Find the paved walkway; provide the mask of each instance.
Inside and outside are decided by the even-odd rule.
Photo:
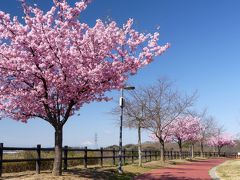
[[[214,167],[226,161],[226,159],[209,159],[207,160],[200,160],[193,162],[184,164],[176,165],[171,167],[153,170],[149,172],[134,178],[134,180],[211,180],[211,178],[209,175],[209,170]]]

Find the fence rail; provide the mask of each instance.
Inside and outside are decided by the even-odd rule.
[[[40,175],[41,166],[41,162],[46,161],[53,161],[55,158],[44,158],[41,156],[41,152],[48,151],[54,151],[54,148],[42,148],[40,144],[35,147],[30,148],[20,147],[4,147],[3,143],[0,143],[0,177],[2,176],[3,170],[3,163],[22,162],[36,162],[36,173]],[[84,168],[88,168],[89,160],[96,159],[100,161],[99,164],[102,168],[104,159],[112,160],[112,164],[116,166],[116,160],[118,157],[118,149],[102,149],[104,148],[96,149],[88,149],[87,147],[83,148],[72,148],[65,145],[62,150],[63,151],[63,155],[62,159],[63,163],[63,169],[67,171],[68,165],[68,160],[82,160],[83,162]],[[9,151],[36,151],[36,158],[14,159],[4,159],[4,152]],[[145,159],[145,162],[154,160],[158,160],[160,156],[160,151],[146,150],[142,150],[142,159]],[[126,164],[126,159],[128,159],[128,164],[130,158],[130,163],[134,163],[134,162],[138,157],[138,151],[133,151],[135,150],[128,151],[124,149],[123,152],[123,164]],[[180,158],[180,154],[179,151],[166,151],[164,154],[165,158],[171,160]],[[82,152],[84,156],[78,157],[69,157],[69,152]],[[204,152],[203,156],[214,157],[218,156],[218,152]],[[191,157],[191,153],[183,151],[182,154],[182,158]],[[98,152],[100,155],[92,157],[88,156],[88,152]],[[194,156],[200,156],[200,152],[194,152]],[[226,153],[221,153],[221,156],[226,156]],[[107,152],[109,155],[107,156],[103,154]]]

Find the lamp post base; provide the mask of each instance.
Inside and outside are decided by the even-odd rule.
[[[121,167],[120,168],[119,166],[118,171],[119,174],[123,174],[123,171]]]

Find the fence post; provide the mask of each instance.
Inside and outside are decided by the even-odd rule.
[[[113,154],[113,165],[115,165],[115,148],[114,147],[112,152]]]
[[[3,153],[3,143],[0,143],[0,177],[2,177],[2,167]]]
[[[36,174],[40,174],[41,164],[41,146],[39,143],[37,146],[37,152],[36,167]]]
[[[101,146],[100,151],[101,154],[100,159],[100,164],[102,168],[103,166],[103,148]]]
[[[87,159],[88,161],[87,156],[87,147],[85,147],[84,150],[84,168],[87,168]]]
[[[155,160],[157,160],[157,151],[155,151]]]
[[[126,162],[126,150],[124,148],[123,153],[123,157],[124,163],[123,163],[125,166]]]
[[[64,146],[64,170],[67,170],[67,166],[68,162],[67,164],[68,152],[68,146]]]
[[[132,165],[134,162],[134,150],[132,148]]]

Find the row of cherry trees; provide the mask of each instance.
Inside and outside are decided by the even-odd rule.
[[[194,152],[194,145],[198,142],[200,142],[201,152],[201,156],[203,156],[204,149],[204,145],[206,145],[211,146],[216,148],[218,152],[219,157],[220,156],[220,152],[223,147],[229,145],[231,146],[235,144],[232,137],[228,134],[224,132],[222,127],[217,127],[216,123],[212,123],[215,122],[212,118],[208,119],[200,119],[199,117],[191,115],[186,115],[188,116],[184,116],[180,117],[174,121],[171,125],[169,133],[169,141],[176,141],[179,146],[180,156],[181,158],[182,150],[182,144],[187,143],[191,144],[192,153],[191,153],[193,158]]]
[[[124,127],[134,128],[138,128],[138,140],[139,164],[141,167],[141,128],[150,131],[152,139],[159,142],[161,154],[161,160],[164,161],[165,144],[168,142],[174,142],[178,144],[181,158],[183,146],[186,143],[191,145],[192,155],[193,157],[194,146],[198,141],[200,144],[202,156],[203,154],[205,145],[216,147],[219,154],[222,147],[226,145],[233,145],[234,143],[232,137],[223,132],[222,128],[219,127],[212,117],[208,116],[206,112],[200,113],[194,112],[193,107],[196,100],[196,92],[189,96],[181,93],[175,88],[173,83],[167,79],[162,78],[158,80],[157,84],[149,87],[140,88],[133,92],[129,92],[130,96],[127,99],[126,106],[124,112],[125,118]]]

